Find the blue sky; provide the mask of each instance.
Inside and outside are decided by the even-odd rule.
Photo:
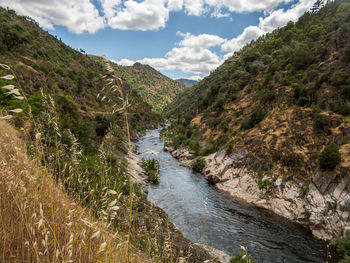
[[[194,79],[203,78],[216,68],[227,58],[246,44],[262,35],[286,24],[291,20],[295,21],[312,6],[314,0],[136,0],[0,0],[0,5],[14,9],[18,13],[32,17],[45,29],[57,36],[73,48],[84,49],[88,54],[103,55],[121,65],[131,65],[137,61],[144,64],[148,64],[171,78],[190,78]]]

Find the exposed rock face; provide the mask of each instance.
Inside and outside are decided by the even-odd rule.
[[[230,155],[226,155],[224,151],[217,152],[206,157],[206,168],[202,171],[207,180],[214,184],[220,189],[228,192],[233,196],[254,204],[260,207],[265,208],[291,220],[302,224],[312,230],[313,234],[317,237],[324,240],[331,240],[336,236],[342,234],[346,228],[350,226],[350,173],[346,168],[338,173],[333,171],[323,171],[319,169],[314,172],[311,183],[306,185],[287,179],[276,174],[260,175],[260,180],[257,172],[247,169],[247,164],[250,160],[249,152],[243,148]],[[189,167],[192,158],[189,152],[185,149],[173,150],[169,147],[167,150],[185,166]],[[270,183],[266,186],[260,183],[266,180]]]

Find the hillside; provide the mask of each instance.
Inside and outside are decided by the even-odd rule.
[[[196,84],[198,83],[198,81],[189,79],[177,79],[175,80],[187,87],[191,87]]]
[[[350,1],[331,1],[319,10],[304,14],[297,23],[290,22],[285,26],[252,42],[227,60],[211,74],[194,87],[188,89],[174,100],[165,110],[165,114],[174,119],[172,125],[167,133],[168,141],[173,148],[186,147],[195,155],[206,155],[207,167],[202,170],[209,180],[235,195],[236,187],[247,187],[238,195],[251,194],[251,202],[267,202],[265,206],[291,219],[309,224],[320,237],[325,238],[335,232],[339,233],[344,226],[349,224],[348,209],[341,204],[341,199],[334,190],[341,181],[338,191],[349,201],[350,147],[350,70],[348,66],[350,61]],[[295,185],[299,192],[291,194],[292,198],[282,204],[277,200],[285,200],[283,193]],[[309,210],[316,209],[311,198],[316,193],[321,194],[317,212]],[[335,213],[332,218],[322,219],[314,213]],[[250,181],[245,186],[239,185],[248,177]],[[241,178],[241,183],[234,182],[234,177]],[[242,168],[247,177],[237,171]],[[341,157],[341,162],[337,156],[338,147]],[[257,186],[254,192],[249,184]],[[299,204],[307,205],[306,211]],[[327,151],[320,155],[327,145]],[[310,215],[299,213],[298,209]],[[330,228],[324,230],[325,225]]]
[[[117,73],[123,81],[129,84],[148,104],[152,106],[153,112],[160,113],[167,104],[171,103],[178,94],[185,89],[185,86],[163,75],[148,65],[144,65],[136,62],[133,66],[126,67],[115,64],[113,66]]]
[[[110,231],[104,222],[98,220],[85,209],[71,199],[61,188],[45,175],[45,170],[38,166],[38,162],[32,160],[26,153],[25,142],[20,138],[22,134],[13,127],[4,121],[0,119],[0,131],[2,135],[0,139],[0,220],[0,258],[2,262],[60,262],[74,259],[74,262],[101,262],[107,259],[111,262],[126,262],[128,256],[125,238]],[[129,257],[132,262],[152,262],[149,258],[133,247]],[[56,245],[53,244],[52,235],[56,235]],[[53,216],[52,218],[51,207],[55,207]],[[106,249],[100,249],[104,243]],[[54,225],[56,232],[52,231]],[[84,249],[87,245],[90,249]],[[54,251],[55,246],[58,253]]]
[[[161,119],[127,82],[122,81],[108,60],[95,61],[87,55],[74,50],[43,30],[30,18],[16,15],[15,11],[0,9],[0,130],[7,130],[5,149],[10,151],[10,157],[0,150],[1,174],[8,177],[16,173],[16,180],[0,180],[1,201],[11,197],[11,203],[1,202],[1,238],[1,261],[12,262],[36,262],[39,255],[45,257],[43,261],[53,262],[53,257],[64,257],[63,261],[72,256],[79,262],[126,262],[132,259],[144,262],[150,258],[155,262],[186,260],[193,262],[202,262],[209,258],[208,253],[182,236],[163,211],[149,203],[139,184],[134,183],[131,169],[133,144],[130,140],[135,140],[147,129],[157,127],[161,124]],[[84,221],[85,211],[79,217],[74,214],[75,209],[81,212],[83,207],[91,212],[91,221]],[[21,216],[20,229],[14,223]],[[84,238],[72,232],[81,230]],[[118,244],[113,243],[117,237],[123,237]],[[45,217],[41,214],[40,201],[43,206]],[[98,220],[103,221],[101,227],[96,226]],[[7,246],[13,242],[15,251]],[[86,223],[89,228],[81,227],[81,223]],[[11,139],[15,142],[10,149]],[[24,212],[30,203],[30,210]],[[11,129],[3,120],[11,124]],[[4,254],[7,250],[14,254]],[[23,160],[16,160],[19,155]],[[47,183],[48,189],[41,182]],[[37,166],[31,170],[32,164]]]

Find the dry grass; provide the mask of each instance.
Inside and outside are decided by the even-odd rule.
[[[0,256],[1,262],[127,262],[129,256],[130,262],[151,262],[148,258],[134,249],[128,254],[128,242],[117,235],[111,233],[103,223],[98,221],[80,206],[73,202],[51,179],[46,176],[44,171],[35,160],[31,160],[26,153],[25,144],[20,138],[20,133],[4,121],[0,121]],[[52,216],[51,207],[53,207],[54,223]],[[51,188],[51,196],[48,188]]]

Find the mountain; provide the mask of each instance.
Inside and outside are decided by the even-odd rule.
[[[189,79],[185,79],[181,78],[183,79],[179,79],[175,80],[177,81],[183,85],[187,87],[191,87],[196,84],[198,83],[198,81]]]
[[[185,89],[185,86],[165,76],[150,66],[139,63],[136,63],[132,66],[125,67],[113,63],[113,67],[116,71],[118,76],[140,95],[152,108],[155,113],[160,113],[167,104],[171,103],[176,96]]]
[[[334,190],[337,186],[350,203],[350,184],[348,178],[350,171],[350,67],[350,1],[328,1],[323,8],[316,7],[313,12],[306,13],[295,23],[289,22],[287,26],[278,29],[257,39],[237,52],[207,77],[191,88],[187,89],[174,100],[164,111],[166,116],[174,120],[167,133],[168,142],[173,148],[186,147],[195,155],[203,155],[208,165],[202,170],[208,179],[223,189],[298,222],[308,225],[315,235],[325,239],[329,239],[340,233],[349,222],[350,218],[338,209],[343,201]],[[332,216],[321,218],[317,215],[317,205],[313,202],[319,197],[324,205],[321,212]],[[329,207],[328,197],[334,200],[333,208]],[[339,220],[333,225],[326,220]],[[288,207],[295,207],[291,211]],[[298,191],[293,193],[291,189]]]

